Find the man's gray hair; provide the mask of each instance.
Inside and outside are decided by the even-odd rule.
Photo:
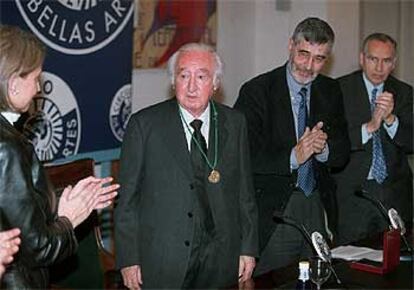
[[[300,22],[296,27],[292,36],[292,39],[295,44],[297,44],[301,41],[304,40],[313,44],[329,44],[330,49],[332,49],[334,42],[335,36],[334,32],[328,23],[318,18],[314,17],[309,17]]]
[[[188,43],[179,48],[170,58],[168,61],[167,66],[169,77],[170,75],[171,84],[174,85],[176,76],[176,69],[177,61],[179,56],[182,52],[197,51],[205,51],[211,53],[215,61],[215,67],[213,79],[213,84],[215,89],[217,89],[221,81],[223,73],[223,63],[221,59],[213,47],[209,45],[201,43]]]
[[[396,56],[397,50],[397,43],[394,38],[393,38],[387,34],[383,33],[372,33],[365,38],[362,45],[362,51],[365,53],[367,53],[368,45],[369,42],[375,40],[385,43],[391,43],[394,49],[394,57]]]

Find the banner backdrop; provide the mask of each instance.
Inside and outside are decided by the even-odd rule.
[[[131,113],[131,92],[133,17],[133,0],[7,0],[0,2],[0,19],[2,24],[17,25],[34,33],[47,47],[47,55],[41,79],[42,94],[36,97],[23,124],[24,134],[34,143],[37,154],[41,160],[51,160],[68,157],[76,154],[118,148],[122,139],[128,119]]]
[[[197,42],[205,43],[215,47],[217,36],[217,5],[216,0],[137,0],[137,8],[139,13],[138,24],[134,32],[134,67],[142,69],[153,68],[160,68],[165,67],[167,61],[173,53],[186,43]]]

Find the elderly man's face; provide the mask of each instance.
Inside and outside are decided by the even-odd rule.
[[[290,39],[289,44],[290,59],[292,75],[298,83],[306,84],[314,80],[320,72],[325,64],[330,52],[330,45],[326,43],[327,44],[313,44],[305,40],[303,40],[296,44]]]
[[[183,51],[178,57],[175,75],[176,75],[175,82],[175,91],[177,99],[181,106],[191,113],[194,117],[198,117],[207,107],[210,96],[212,96],[214,89],[213,79],[214,79],[215,62],[212,54],[205,51]]]

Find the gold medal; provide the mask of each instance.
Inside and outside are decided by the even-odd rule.
[[[219,182],[220,180],[220,174],[217,170],[213,169],[210,173],[208,177],[208,179],[210,183],[214,183],[214,184]]]

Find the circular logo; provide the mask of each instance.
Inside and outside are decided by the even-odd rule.
[[[24,134],[33,144],[38,158],[43,161],[59,158],[64,158],[77,153],[80,141],[81,124],[80,117],[80,112],[75,98],[69,86],[59,77],[51,73],[43,72],[41,84],[42,93],[40,97],[35,97],[28,111],[29,116],[25,123],[23,128]]]
[[[130,0],[60,0],[56,1],[42,0],[16,0],[17,6],[26,23],[35,34],[45,43],[50,47],[63,53],[76,55],[92,53],[104,47],[114,40],[119,33],[123,30],[133,13],[133,5],[134,1]]]
[[[126,128],[132,110],[131,99],[131,85],[127,84],[120,88],[115,95],[111,103],[109,119],[111,129],[115,137],[120,141],[122,141]]]

